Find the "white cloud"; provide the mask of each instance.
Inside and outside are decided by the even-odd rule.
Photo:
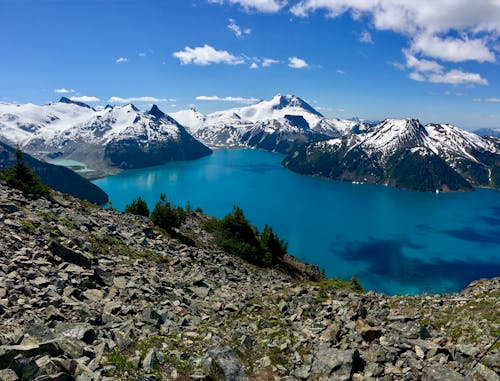
[[[238,25],[234,19],[229,19],[229,23],[227,27],[230,30],[234,33],[236,37],[241,38],[245,36],[246,35],[250,35],[252,31],[250,28],[247,28],[243,29]]]
[[[204,66],[212,64],[224,64],[235,65],[242,64],[246,61],[241,57],[237,57],[227,51],[214,49],[212,46],[206,44],[202,47],[197,47],[193,48],[189,47],[185,47],[184,50],[172,53],[174,57],[178,58],[183,65],[192,64]]]
[[[336,69],[336,74],[343,75],[345,74],[345,71],[340,69],[338,69],[337,71]]]
[[[259,99],[255,98],[235,97],[227,96],[229,97],[209,96],[197,96],[195,99],[199,101],[211,101],[230,102],[234,102],[244,104],[250,104],[259,101]]]
[[[405,51],[404,53],[406,58],[406,66],[419,72],[430,72],[428,71],[436,72],[440,72],[443,70],[443,66],[434,61],[423,59],[419,59],[417,58],[409,52]]]
[[[138,56],[141,57],[146,57],[147,55],[147,53],[143,52],[138,53]]]
[[[370,17],[370,24],[378,30],[390,30],[408,37],[413,50],[427,56],[453,62],[458,62],[470,60],[494,62],[495,56],[493,52],[500,30],[500,2],[496,0],[479,0],[474,4],[466,0],[421,0],[417,1],[395,0],[301,0],[291,8],[291,12],[298,17],[306,17],[312,12],[319,10],[325,10],[329,17],[336,17],[348,12],[356,19],[366,16]],[[446,37],[450,33],[461,36],[459,38]]]
[[[475,102],[481,102],[496,103],[500,103],[500,98],[497,98],[493,97],[491,98],[476,98],[472,100]]]
[[[444,61],[459,62],[470,60],[481,62],[495,62],[495,54],[488,49],[486,40],[480,39],[470,39],[442,38],[425,34],[416,37],[412,44],[412,50],[423,54],[427,56],[436,58]]]
[[[365,31],[362,32],[359,38],[359,41],[364,43],[373,44],[373,40],[370,32],[365,30]]]
[[[262,67],[268,67],[272,65],[280,63],[280,61],[278,60],[273,59],[269,58],[263,58],[262,61]]]
[[[99,102],[100,100],[100,99],[94,96],[73,96],[69,98],[71,101],[80,102]]]
[[[123,63],[128,62],[128,58],[124,57],[121,57],[117,58],[115,62],[118,63]]]
[[[108,102],[113,103],[122,103],[143,102],[173,102],[177,101],[175,99],[159,98],[154,97],[150,96],[134,97],[123,98],[121,97],[113,96],[108,99]]]
[[[238,5],[247,11],[255,11],[267,13],[273,13],[277,12],[283,8],[286,4],[288,0],[225,0],[208,0],[209,3],[219,4],[223,4],[226,2],[230,4]]]
[[[445,71],[444,67],[435,61],[417,58],[406,50],[404,53],[406,58],[406,67],[412,70],[409,75],[410,79],[421,82],[442,83],[455,85],[470,84],[487,85],[488,81],[479,74],[475,73],[466,72],[457,69],[453,69],[449,71]]]
[[[479,74],[477,73],[464,72],[460,70],[454,69],[444,73],[432,73],[428,75],[427,80],[428,82],[437,83],[443,83],[456,85],[463,84],[470,84],[487,85],[488,81]]]
[[[309,66],[309,64],[304,60],[300,58],[296,57],[292,57],[288,58],[289,62],[288,66],[295,69],[301,69],[308,68]]]
[[[72,89],[61,88],[57,88],[59,89],[55,89],[54,92],[60,94],[66,94],[73,93],[76,91]]]
[[[250,69],[258,69],[259,67],[257,63],[256,62],[252,62],[251,66],[250,64]]]

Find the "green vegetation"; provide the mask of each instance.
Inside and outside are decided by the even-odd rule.
[[[157,202],[151,214],[151,219],[154,224],[168,232],[172,232],[174,228],[179,228],[186,218],[186,213],[182,207],[177,207],[173,206],[171,202],[166,200],[166,195],[162,193],[160,196],[160,201]]]
[[[270,227],[266,226],[262,234],[259,234],[258,230],[250,225],[241,208],[234,206],[232,213],[228,214],[221,220],[211,220],[205,224],[205,228],[215,234],[216,243],[227,252],[238,256],[254,264],[264,267],[269,267],[280,261],[286,253],[287,247],[287,243],[279,238]]]
[[[106,234],[92,234],[89,238],[91,245],[90,251],[95,254],[102,255],[121,255],[136,259],[142,259],[147,261],[159,263],[166,262],[166,258],[159,253],[149,249],[143,250],[137,250],[127,245],[117,238]]]
[[[134,200],[129,204],[127,204],[125,208],[125,212],[128,213],[146,217],[149,217],[150,213],[149,209],[146,202],[139,196],[138,198]]]
[[[26,231],[29,233],[33,233],[36,231],[36,227],[35,226],[31,221],[27,220],[21,220],[20,223],[21,227]]]
[[[109,352],[107,356],[107,360],[108,364],[115,366],[118,373],[121,373],[133,369],[133,364],[129,362],[128,361],[126,356],[118,351],[117,349],[113,349],[113,350]]]
[[[16,157],[16,161],[13,166],[0,173],[0,178],[5,180],[11,187],[18,189],[26,193],[44,196],[48,196],[50,193],[50,188],[41,182],[39,178],[35,175],[30,167],[23,161],[23,153],[18,147],[15,153]]]
[[[471,184],[458,173],[454,170],[442,159],[436,155],[430,154],[424,157],[418,153],[413,153],[406,151],[392,157],[389,163],[390,168],[389,173],[389,180],[392,185],[405,189],[411,189],[421,191],[433,191],[437,189],[454,190],[472,190]]]
[[[328,297],[328,294],[333,290],[349,290],[360,293],[364,293],[365,289],[361,285],[357,277],[352,276],[350,280],[346,281],[339,278],[326,279],[316,282],[311,282],[311,285],[314,285],[318,287],[318,293],[316,297],[316,301],[319,302],[325,301]]]

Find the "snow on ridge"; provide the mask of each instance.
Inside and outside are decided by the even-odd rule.
[[[10,142],[24,146],[32,142],[43,142],[47,145],[60,146],[68,141],[79,141],[95,144],[104,145],[113,139],[144,137],[161,140],[175,139],[179,138],[179,127],[166,119],[154,120],[153,116],[148,115],[131,104],[103,108],[98,110],[81,106],[71,102],[57,102],[44,105],[25,104],[17,105],[0,105],[0,136]]]

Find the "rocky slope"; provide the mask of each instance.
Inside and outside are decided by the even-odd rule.
[[[206,216],[192,212],[180,232],[196,242],[190,246],[170,238],[153,227],[148,219],[99,208],[58,193],[50,199],[32,198],[0,184],[0,314],[0,380],[111,380],[115,379],[166,380],[208,379],[217,380],[499,380],[500,360],[499,344],[492,345],[500,333],[498,309],[500,278],[478,281],[459,294],[389,297],[371,292],[364,294],[336,288],[339,282],[330,280],[304,281],[276,269],[258,268],[217,250],[209,234],[202,229]],[[288,258],[286,267],[300,269],[296,262]]]
[[[155,105],[150,112],[144,113],[131,104],[123,106],[107,106],[102,109],[94,109],[84,103],[74,102],[64,97],[58,102],[40,106],[29,104],[18,105],[12,104],[0,104],[0,140],[14,146],[18,145],[25,151],[43,160],[54,159],[67,159],[85,163],[89,167],[95,169],[94,173],[90,171],[84,172],[85,176],[94,177],[111,172],[116,172],[118,168],[135,168],[161,164],[173,160],[185,160],[198,158],[212,153],[209,149],[190,135],[180,124],[160,111]]]
[[[412,189],[424,191],[448,191],[469,190],[477,186],[500,188],[500,147],[498,139],[482,137],[451,125],[441,124],[430,124],[423,126],[417,119],[388,119],[357,134],[349,134],[343,137],[309,144],[290,153],[283,163],[288,168],[300,173],[316,175],[349,181],[387,184],[406,189]]]

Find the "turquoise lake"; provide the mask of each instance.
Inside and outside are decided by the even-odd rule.
[[[185,205],[189,201],[192,207],[201,207],[206,214],[221,217],[230,212],[234,204],[241,206],[249,220],[261,230],[266,222],[283,238],[289,242],[289,252],[298,258],[316,265],[331,277],[337,276],[347,279],[354,275],[358,277],[365,288],[390,294],[445,293],[460,290],[473,280],[483,277],[500,276],[500,191],[481,189],[471,193],[440,194],[405,191],[379,185],[360,185],[298,175],[280,166],[283,156],[262,150],[216,150],[211,156],[188,162],[175,162],[156,167],[127,171],[94,182],[110,195],[113,207],[122,210],[134,197],[142,196],[152,209],[162,191],[176,205]]]

